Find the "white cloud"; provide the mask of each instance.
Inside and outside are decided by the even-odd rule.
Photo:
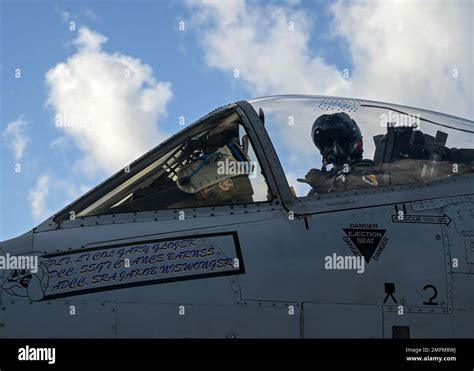
[[[47,72],[46,79],[48,90],[47,105],[55,110],[55,122],[64,136],[70,139],[84,154],[83,160],[78,164],[81,170],[87,173],[93,173],[98,171],[113,172],[124,166],[162,141],[166,135],[158,129],[157,122],[167,115],[166,107],[172,96],[171,83],[157,81],[150,66],[136,58],[118,53],[108,53],[102,49],[102,45],[107,41],[107,37],[86,28],[81,28],[77,37],[73,42],[77,49],[76,53]]]
[[[473,88],[474,80],[473,41],[474,35],[472,25],[474,14],[473,2],[452,1],[448,2],[438,1],[423,2],[419,1],[404,2],[400,1],[364,3],[349,3],[338,1],[331,9],[334,19],[333,32],[347,40],[355,68],[351,88],[351,95],[372,99],[399,102],[409,105],[418,106],[466,117],[474,115],[474,105]]]
[[[406,1],[354,2],[338,1],[326,9],[332,17],[331,25],[312,24],[307,11],[300,9],[291,2],[287,5],[269,5],[241,0],[228,1],[210,0],[201,1],[191,0],[187,2],[195,12],[191,21],[197,26],[207,65],[231,74],[235,68],[239,69],[241,78],[251,93],[256,95],[297,93],[304,94],[337,95],[378,100],[421,107],[467,117],[474,115],[473,86],[474,82],[472,21],[474,16],[472,2],[430,2]],[[310,47],[311,35],[318,33],[327,36],[329,42],[342,42],[347,46],[353,68],[348,79],[344,79],[341,71]],[[289,31],[289,22],[293,22],[294,29]]]
[[[235,68],[239,70],[240,78],[244,80],[251,92],[256,95],[271,94],[289,94],[293,93],[314,94],[317,88],[328,93],[334,93],[345,89],[348,84],[335,67],[325,63],[321,57],[310,57],[308,43],[310,38],[311,22],[303,12],[281,6],[249,4],[244,0],[226,1],[191,1],[190,4],[197,10],[191,21],[202,30],[201,39],[207,65],[232,73]],[[293,22],[294,30],[288,30],[292,25],[288,22]]]
[[[4,138],[8,143],[9,148],[11,149],[14,156],[17,161],[20,161],[24,155],[25,149],[29,140],[25,134],[24,131],[27,122],[21,114],[15,121],[8,123],[6,128],[3,133]]]
[[[35,186],[28,193],[28,199],[30,203],[31,213],[36,222],[37,221],[43,220],[52,215],[51,209],[58,209],[73,201],[91,189],[91,187],[87,185],[78,183],[70,178],[65,179],[52,175],[43,174],[38,178]]]
[[[43,219],[49,216],[50,212],[47,206],[47,198],[50,192],[50,177],[46,175],[41,175],[38,179],[35,187],[29,191],[28,195],[28,199],[30,203],[31,209],[31,213],[34,219],[38,220]]]

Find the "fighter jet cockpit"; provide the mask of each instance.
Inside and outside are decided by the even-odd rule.
[[[274,96],[255,99],[248,102],[255,110],[251,125],[259,130],[254,139],[267,133],[271,142],[262,151],[268,151],[271,144],[275,150],[277,157],[272,157],[270,165],[278,179],[287,179],[290,197],[298,198],[320,196],[337,193],[362,191],[366,193],[375,188],[384,188],[391,192],[395,186],[414,185],[425,185],[451,178],[474,173],[474,123],[468,120],[430,111],[386,103],[349,99],[308,96]],[[273,197],[268,185],[268,174],[264,174],[260,161],[264,157],[261,152],[257,155],[239,114],[230,105],[227,109],[211,114],[172,137],[57,214],[53,220],[61,221],[76,217],[94,216],[157,210],[240,205],[270,201]],[[279,162],[283,175],[275,165]]]
[[[353,191],[410,184],[420,184],[463,175],[474,172],[474,122],[429,111],[383,103],[346,99],[300,96],[282,96],[257,99],[250,102],[255,110],[265,117],[265,126],[275,148],[289,184],[291,192],[296,197],[323,195],[328,193]]]
[[[101,197],[85,206],[76,215],[78,217],[154,210],[242,204],[269,200],[268,189],[261,167],[258,162],[250,140],[244,128],[241,124],[239,115],[233,111],[222,117],[213,117],[192,128],[177,134],[160,147],[160,152],[143,155],[132,168],[143,167],[140,171],[130,172],[131,169],[125,169],[117,175],[121,178],[112,189],[104,190]]]

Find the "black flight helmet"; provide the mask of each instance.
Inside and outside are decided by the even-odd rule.
[[[362,135],[360,129],[354,120],[347,114],[343,112],[330,114],[324,114],[318,117],[313,124],[312,129],[312,138],[314,143],[321,153],[323,160],[323,165],[332,164],[339,166],[352,160],[362,159],[363,147]]]

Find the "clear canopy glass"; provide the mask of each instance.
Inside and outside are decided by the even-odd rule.
[[[273,96],[254,99],[249,102],[258,113],[261,108],[265,118],[265,127],[270,136],[290,186],[297,196],[306,196],[311,189],[310,185],[296,180],[304,177],[310,169],[320,169],[324,166],[322,155],[314,143],[311,130],[316,119],[322,115],[343,112],[349,115],[358,125],[362,133],[363,149],[363,158],[375,161],[375,166],[395,172],[406,178],[408,183],[426,181],[473,172],[474,148],[474,122],[456,117],[425,110],[385,103],[352,99],[312,96]],[[440,168],[433,171],[434,164]]]

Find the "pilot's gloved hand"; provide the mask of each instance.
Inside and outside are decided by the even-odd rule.
[[[298,178],[297,181],[299,182],[306,183],[310,185],[315,188],[322,184],[327,178],[326,173],[318,169],[311,169],[305,176],[305,178]]]

